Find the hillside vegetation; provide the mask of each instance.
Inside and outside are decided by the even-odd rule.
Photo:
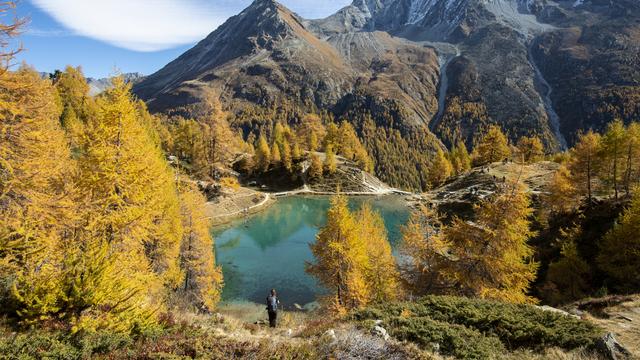
[[[616,342],[615,336],[633,341],[638,333],[637,298],[629,295],[640,291],[640,122],[612,119],[601,133],[590,131],[578,135],[573,149],[547,155],[542,138],[522,135],[514,144],[498,125],[484,125],[472,142],[458,140],[448,148],[432,143],[427,131],[414,137],[402,134],[401,127],[382,127],[362,109],[351,109],[350,118],[338,121],[325,111],[298,113],[284,103],[256,116],[226,113],[216,93],[209,92],[193,118],[151,114],[122,77],[115,77],[106,91],[93,97],[80,68],[68,67],[45,78],[27,66],[9,67],[16,52],[9,47],[24,21],[5,21],[15,3],[0,0],[0,227],[0,358],[140,358],[354,359],[507,358],[589,358],[638,355]],[[394,255],[381,214],[367,204],[352,210],[340,190],[332,197],[326,220],[309,250],[313,257],[305,268],[325,289],[314,312],[281,312],[280,329],[266,329],[262,305],[239,308],[219,303],[225,280],[216,260],[206,201],[211,192],[238,189],[241,181],[257,181],[271,177],[281,182],[340,188],[346,170],[358,177],[371,170],[408,189],[435,189],[419,199],[408,222],[402,228],[402,239]],[[277,7],[290,25],[297,18]],[[537,305],[541,303],[567,308],[567,312]],[[464,212],[445,205],[464,202]],[[276,6],[272,1],[260,0],[258,4]],[[614,316],[626,325],[611,324]]]

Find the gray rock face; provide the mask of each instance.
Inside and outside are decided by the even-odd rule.
[[[405,138],[430,136],[423,129],[428,129],[442,141],[424,152],[460,141],[471,145],[476,134],[490,124],[500,124],[513,141],[524,135],[539,135],[549,149],[560,149],[574,141],[576,132],[590,127],[601,128],[615,116],[627,120],[640,116],[640,101],[634,98],[640,89],[640,7],[635,0],[602,1],[587,0],[577,3],[573,0],[546,1],[540,0],[357,0],[326,19],[306,21],[273,0],[256,0],[252,5],[222,25],[194,47],[134,87],[134,92],[148,103],[152,111],[170,112],[196,105],[213,92],[231,109],[241,109],[249,105],[276,106],[283,101],[307,109],[332,111],[338,118],[364,103],[378,126],[400,129]],[[396,116],[386,116],[392,107]]]
[[[608,333],[596,342],[596,346],[598,349],[607,359],[612,360],[627,359],[631,358],[631,353],[621,344],[616,340],[615,336],[611,333]]]

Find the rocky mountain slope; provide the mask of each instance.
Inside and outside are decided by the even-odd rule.
[[[87,82],[90,87],[90,95],[93,96],[100,94],[110,86],[111,86],[111,78],[87,78]],[[122,75],[127,83],[136,84],[144,79],[144,75],[135,71],[134,73],[126,73],[122,74]]]
[[[539,135],[549,150],[558,150],[572,144],[578,132],[591,127],[600,129],[616,116],[628,120],[640,116],[640,62],[638,58],[640,39],[640,9],[636,0],[357,0],[326,19],[306,21],[273,0],[256,0],[252,5],[226,22],[194,47],[159,71],[135,86],[137,95],[148,102],[151,110],[164,112],[183,111],[212,93],[219,94],[228,108],[238,111],[248,106],[276,106],[285,101],[308,111],[327,110],[352,121],[379,165],[384,162],[378,153],[381,145],[368,140],[367,127],[398,132],[397,149],[390,150],[394,157],[405,157],[408,163],[420,163],[409,155],[411,149],[425,154],[461,140],[472,146],[476,134],[491,124],[499,124],[513,140],[525,135]]]

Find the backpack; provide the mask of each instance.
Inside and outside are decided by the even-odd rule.
[[[271,295],[267,297],[267,310],[273,312],[277,310],[277,297],[275,296],[271,296]]]

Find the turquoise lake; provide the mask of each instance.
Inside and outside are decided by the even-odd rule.
[[[294,304],[304,305],[315,301],[317,296],[323,294],[323,290],[313,278],[304,272],[305,262],[314,261],[308,244],[315,241],[316,234],[326,221],[326,213],[329,206],[329,197],[305,196],[294,196],[280,199],[271,207],[251,217],[212,229],[216,245],[216,261],[223,269],[225,285],[222,296],[224,302],[250,302],[263,303],[270,288],[276,288],[285,308],[289,308]],[[350,206],[355,210],[364,202],[369,202],[383,217],[392,246],[396,245],[401,236],[400,230],[409,218],[409,209],[401,196],[383,196],[381,197],[355,197],[350,199]]]

